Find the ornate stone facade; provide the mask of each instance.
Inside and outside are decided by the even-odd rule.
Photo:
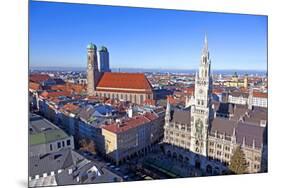
[[[207,38],[205,38],[205,43],[199,68],[199,72],[196,76],[195,81],[195,95],[193,98],[194,103],[183,109],[173,108],[167,100],[167,104],[164,131],[165,152],[172,157],[182,161],[204,171],[207,175],[222,174],[227,173],[231,157],[237,146],[241,146],[243,152],[244,152],[248,167],[247,171],[251,173],[267,171],[267,143],[266,138],[267,116],[266,117],[267,110],[259,108],[248,109],[247,106],[243,107],[238,105],[222,103],[216,108],[210,97],[212,89],[212,80],[210,73],[211,62],[209,58],[209,54],[207,42]],[[225,113],[220,109],[224,106],[228,106],[233,107],[233,113],[228,107]]]
[[[208,137],[207,133],[209,126],[210,117],[212,109],[211,107],[212,81],[210,75],[210,71],[211,62],[209,58],[209,54],[208,47],[207,38],[205,35],[205,42],[199,68],[199,74],[196,74],[195,81],[195,104],[191,108],[191,146],[190,150],[195,153],[205,156],[207,155],[207,141]]]

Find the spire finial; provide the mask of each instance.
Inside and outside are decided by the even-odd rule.
[[[235,138],[236,134],[236,128],[234,126],[233,130],[233,134],[232,134]]]
[[[170,112],[171,108],[170,102],[170,98],[168,96],[167,98],[167,103],[166,112]]]
[[[208,49],[208,43],[207,34],[205,32],[205,39],[204,40],[205,48]]]
[[[171,108],[169,99],[167,96],[167,104],[165,118],[166,121],[170,121],[171,118],[170,114]]]

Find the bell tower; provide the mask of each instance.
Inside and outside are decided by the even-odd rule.
[[[87,93],[89,96],[93,96],[95,94],[95,90],[99,79],[99,73],[97,59],[97,50],[96,46],[92,43],[90,43],[87,47]]]
[[[207,148],[208,130],[210,122],[212,108],[211,107],[212,83],[212,79],[210,75],[211,65],[211,61],[209,57],[209,53],[208,46],[207,36],[205,35],[204,45],[201,57],[198,74],[196,71],[195,82],[195,89],[194,104],[191,109],[191,145],[190,149],[191,151],[200,155],[207,156]]]

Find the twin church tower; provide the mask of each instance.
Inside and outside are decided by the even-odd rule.
[[[111,72],[109,65],[109,54],[107,48],[101,47],[97,54],[97,49],[94,44],[90,43],[87,47],[87,93],[89,97],[96,96],[126,101],[130,101],[137,104],[143,104],[147,100],[154,99],[153,89],[150,83],[146,77],[144,73],[138,73],[116,72]]]
[[[109,54],[107,48],[103,46],[98,50],[98,54],[97,51],[97,46],[92,43],[90,43],[87,47],[87,91],[89,96],[93,96],[94,94],[95,89],[97,85],[102,73],[105,72],[111,72],[109,65]]]

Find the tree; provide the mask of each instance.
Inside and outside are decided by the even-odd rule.
[[[92,153],[96,153],[96,147],[94,142],[93,141],[93,140],[86,138],[84,138],[79,141],[80,150],[88,151]]]
[[[247,163],[246,161],[244,152],[242,151],[240,146],[238,146],[234,152],[234,153],[231,158],[229,168],[230,171],[235,174],[242,174],[247,172]]]

